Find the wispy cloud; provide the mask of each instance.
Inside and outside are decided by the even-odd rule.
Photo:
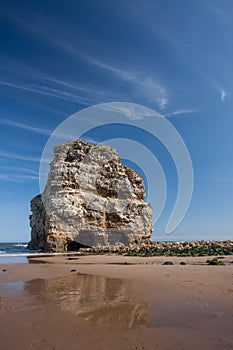
[[[27,91],[33,93],[44,95],[71,102],[76,102],[76,103],[80,102],[77,95],[71,93],[66,91],[57,89],[53,87],[46,86],[42,84],[41,85],[37,85],[28,83],[13,83],[5,81],[0,81],[0,85],[7,86],[13,88],[22,90]]]
[[[0,180],[14,182],[21,182],[27,180],[38,180],[39,178],[39,171],[36,171],[30,168],[21,167],[13,166],[9,166],[1,165],[0,168]]]
[[[197,112],[200,109],[194,108],[186,108],[182,109],[179,109],[172,112],[170,112],[163,115],[166,117],[172,117],[176,116],[185,115]]]
[[[86,65],[88,64],[94,67],[98,67],[105,71],[110,73],[120,81],[126,83],[129,87],[129,91],[126,96],[121,92],[116,93],[116,88],[112,88],[103,90],[100,86],[96,87],[90,86],[82,86],[67,82],[63,82],[52,78],[47,80],[57,85],[62,85],[63,89],[41,86],[39,87],[5,83],[5,85],[23,89],[30,92],[34,92],[54,97],[81,104],[88,105],[95,103],[106,102],[106,99],[125,101],[125,97],[132,100],[132,96],[138,98],[144,98],[149,102],[155,104],[162,110],[168,105],[168,97],[167,90],[156,76],[143,66],[136,69],[130,66],[126,67],[119,64],[114,66],[112,63],[101,61],[88,53],[80,50],[80,47],[77,47],[77,41],[81,40],[86,42],[87,39],[74,37],[69,31],[68,27],[62,29],[55,24],[51,24],[53,21],[43,18],[43,26],[34,24],[34,22],[20,18],[15,14],[12,18],[12,14],[6,14],[28,32],[37,35],[38,38],[58,49],[63,54],[81,62]],[[90,46],[88,41],[85,46]],[[35,17],[35,22],[39,19]]]
[[[42,95],[64,101],[80,105],[87,106],[104,102],[115,100],[121,100],[121,94],[115,92],[109,89],[109,90],[103,88],[92,84],[84,84],[81,86],[77,84],[52,78],[53,77],[45,77],[42,79],[37,79],[37,83],[25,82],[20,81],[16,82],[6,81],[1,80],[0,85],[15,89],[24,91],[35,94]]]
[[[32,127],[32,126],[21,123],[20,123],[13,121],[2,119],[0,119],[0,124],[2,124],[10,126],[21,129],[25,130],[39,134],[45,135],[49,135],[54,131],[52,130],[44,129],[36,127]]]
[[[220,98],[222,102],[225,102],[226,100],[230,95],[231,94],[222,88],[220,88]]]
[[[156,102],[161,110],[167,106],[168,102],[168,98],[166,90],[164,86],[155,78],[151,74],[146,72],[142,69],[138,69],[137,72],[131,69],[130,68],[126,70],[121,67],[115,67],[112,65],[107,64],[91,58],[89,56],[89,61],[93,64],[101,68],[114,74],[118,79],[130,84],[133,89],[139,94],[143,97],[145,97],[152,102]]]
[[[13,159],[26,161],[33,162],[40,162],[41,159],[38,157],[29,156],[25,155],[21,155],[16,153],[14,153],[3,151],[0,150],[0,157],[1,157],[5,159],[9,159],[7,158]]]
[[[56,79],[52,77],[48,77],[44,79],[46,80],[46,81],[60,85],[64,87],[66,87],[72,89],[86,92],[91,93],[93,92],[93,87],[89,86],[90,87],[85,86],[81,86],[75,83],[73,83],[66,81],[58,79]]]
[[[120,94],[116,92],[111,89],[107,89],[90,83],[77,84],[76,82],[71,82],[66,80],[56,79],[52,77],[48,77],[44,78],[44,80],[50,83],[55,85],[57,89],[64,91],[70,91],[76,98],[75,102],[79,102],[79,104],[90,105],[90,104],[103,102],[103,98],[105,100],[109,100],[111,101],[115,99],[120,99]]]
[[[232,13],[232,11],[228,11],[221,9],[223,8],[217,7],[215,4],[212,8],[213,12],[217,14],[223,21],[227,23],[231,23],[233,18]]]
[[[0,180],[12,182],[20,182],[32,180],[34,181],[37,180],[38,182],[39,177],[34,175],[26,175],[12,174],[8,175],[4,174],[0,174]]]
[[[2,171],[13,172],[26,173],[32,175],[38,175],[38,171],[35,170],[30,168],[20,167],[14,166],[10,166],[0,165],[0,170]]]
[[[46,103],[46,101],[43,101],[43,103],[35,102],[35,100],[33,99],[28,99],[27,95],[23,97],[21,93],[21,95],[16,94],[12,94],[11,97],[12,98],[17,101],[24,104],[29,105],[38,110],[49,112],[49,116],[50,115],[52,114],[56,116],[60,116],[64,117],[67,116],[67,110],[65,107],[61,109],[60,109],[56,106],[57,108],[52,107],[50,103]],[[55,105],[54,103],[53,106]]]
[[[54,131],[54,130],[45,129],[36,127],[33,127],[25,124],[3,119],[0,119],[0,124],[2,124],[10,126],[30,132],[38,134],[50,136]],[[67,133],[56,132],[53,136],[63,140],[63,139],[67,141],[76,138],[76,134],[74,133],[72,134],[67,132]]]
[[[132,120],[144,119],[144,118],[156,116],[162,116],[155,111],[151,109],[145,108],[142,106],[131,103],[110,103],[108,104],[103,104],[97,107],[100,109],[100,110],[110,112],[116,113],[123,116],[127,117]]]
[[[220,101],[224,103],[225,102],[230,98],[231,94],[231,93],[224,88],[220,83],[211,77],[209,76],[203,75],[208,82],[210,83],[217,93],[220,99]]]
[[[50,136],[55,130],[52,130],[35,127],[21,123],[20,123],[13,121],[2,119],[0,119],[0,124],[2,124],[10,126],[30,132],[38,134],[46,135]],[[65,132],[67,133],[58,132],[56,131],[53,135],[54,139],[55,137],[62,140],[64,140],[63,139],[67,141],[72,139],[76,139],[77,136],[75,132]]]
[[[39,178],[39,176],[33,175],[17,175],[14,177],[19,179],[26,180],[38,180]]]
[[[18,82],[0,81],[0,85],[28,92],[30,93],[42,95],[77,104],[87,106],[103,102],[114,101],[124,101],[129,99],[132,100],[137,96],[157,105],[162,110],[168,105],[168,99],[166,89],[154,78],[149,74],[142,72],[136,72],[103,64],[95,60],[92,60],[93,64],[100,66],[105,70],[112,73],[120,81],[122,81],[128,85],[129,89],[128,94],[111,90],[104,89],[98,86],[88,84],[81,86],[77,84],[52,78],[52,77],[45,78],[36,84],[28,82]],[[50,132],[45,129],[44,134],[48,134]]]

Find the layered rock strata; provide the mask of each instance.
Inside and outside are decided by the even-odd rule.
[[[145,190],[142,177],[129,168],[123,165],[115,149],[107,146],[98,146],[80,141],[73,141],[54,147],[54,159],[51,164],[46,187],[43,193],[32,199],[31,204],[32,215],[30,216],[31,236],[30,248],[39,248],[45,251],[60,251],[75,250],[80,246],[98,246],[121,243],[126,244],[140,237],[150,237],[152,232],[152,210],[149,204],[144,202]]]

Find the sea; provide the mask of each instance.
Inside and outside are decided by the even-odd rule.
[[[26,247],[29,245],[25,242],[10,242],[8,243],[0,243],[0,264],[8,264],[23,263],[27,263],[28,261],[27,257],[31,257],[29,255],[42,254],[40,250],[30,250]]]

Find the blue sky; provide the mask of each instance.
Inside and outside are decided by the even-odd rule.
[[[0,54],[0,182],[1,191],[0,212],[0,241],[27,241],[31,238],[28,220],[30,199],[39,192],[38,174],[41,155],[51,132],[70,115],[94,104],[117,101],[140,104],[153,109],[165,116],[181,135],[189,151],[193,164],[195,182],[193,196],[188,212],[180,226],[169,237],[163,232],[174,202],[177,189],[175,171],[169,161],[164,165],[168,186],[168,199],[163,214],[154,229],[153,239],[233,239],[233,164],[232,160],[233,142],[233,2],[229,0],[179,0],[174,1],[164,0],[153,1],[141,0],[95,1],[91,0],[23,1],[10,0],[1,5],[0,14],[1,49]],[[164,150],[158,148],[158,157]]]

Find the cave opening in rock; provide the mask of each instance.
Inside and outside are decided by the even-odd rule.
[[[67,251],[79,251],[80,248],[86,248],[90,246],[87,246],[75,241],[69,241],[67,247]]]

